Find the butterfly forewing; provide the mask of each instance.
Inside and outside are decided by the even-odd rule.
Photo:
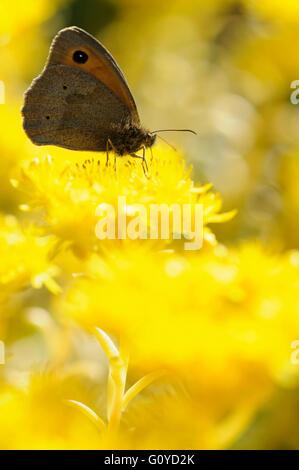
[[[94,76],[103,83],[127,106],[130,111],[132,123],[136,125],[140,122],[135,102],[125,78],[117,63],[112,56],[102,44],[85,31],[77,27],[70,27],[60,31],[54,39],[51,46],[48,60],[48,64],[57,64],[73,66],[89,73]],[[80,60],[80,53],[85,54],[84,60]]]

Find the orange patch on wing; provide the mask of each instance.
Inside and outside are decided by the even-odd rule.
[[[101,55],[95,53],[85,46],[83,47],[75,48],[69,51],[67,55],[60,53],[57,49],[52,52],[54,61],[63,65],[67,65],[81,69],[89,73],[98,79],[103,83],[133,112],[137,111],[134,103],[131,97],[128,93],[126,88],[119,78],[117,73]],[[81,50],[87,54],[88,58],[87,62],[83,64],[77,63],[73,60],[73,55],[76,50]]]

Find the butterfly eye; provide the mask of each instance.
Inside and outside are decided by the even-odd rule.
[[[73,56],[73,60],[77,63],[83,64],[87,62],[88,58],[88,56],[84,51],[78,50],[74,52]]]

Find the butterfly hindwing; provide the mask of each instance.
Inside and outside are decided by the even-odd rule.
[[[128,108],[103,83],[87,72],[67,65],[52,65],[50,62],[41,75],[34,81],[25,95],[25,102],[22,112],[24,117],[23,126],[28,136],[37,145],[55,145],[76,150],[94,150],[101,151],[106,149],[107,140],[112,130],[129,122],[131,117]]]

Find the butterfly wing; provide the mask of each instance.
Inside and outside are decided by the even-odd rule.
[[[140,126],[139,119],[135,103],[125,79],[117,64],[107,50],[96,40],[86,32],[76,27],[64,29],[54,38],[46,67],[40,76],[36,78],[25,94],[25,102],[22,109],[23,117],[23,126],[30,139],[37,145],[56,145],[76,150],[105,150],[107,140],[112,132],[125,126]],[[84,62],[75,60],[79,53],[79,59],[83,56]]]
[[[22,110],[24,118],[23,126],[30,139],[37,145],[54,145],[75,150],[81,150],[102,151],[106,149],[106,142],[114,130],[118,129],[120,124],[125,125],[129,117],[127,107],[101,82],[87,72],[64,65],[55,65],[47,67],[44,71],[33,83],[31,87],[26,93],[24,106]]]
[[[117,63],[107,49],[97,40],[85,31],[77,27],[69,27],[60,31],[54,39],[50,49],[50,54],[47,62],[52,65],[60,64],[73,66],[89,73],[94,76],[107,86],[127,107],[130,111],[132,119],[136,125],[140,124],[136,105],[125,78]],[[86,53],[88,57],[87,61],[83,63],[76,62],[73,57],[76,51],[82,51]]]

